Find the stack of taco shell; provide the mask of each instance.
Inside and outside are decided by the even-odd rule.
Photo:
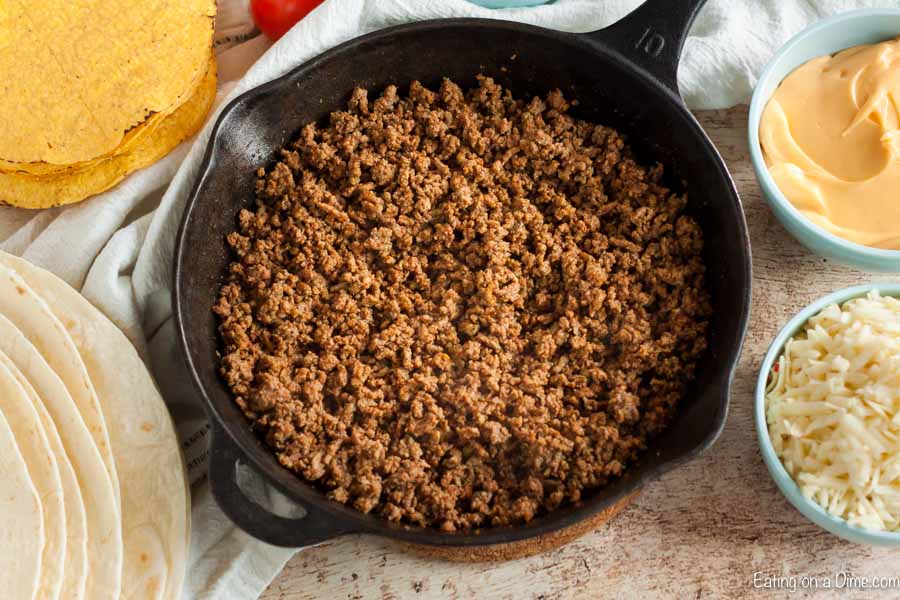
[[[0,4],[0,203],[35,209],[74,203],[112,187],[130,173],[156,162],[201,127],[215,98],[216,69],[212,47],[216,0],[131,0],[122,3],[105,0],[10,0]]]

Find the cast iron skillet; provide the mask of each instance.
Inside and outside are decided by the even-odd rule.
[[[726,417],[730,384],[743,340],[750,304],[751,269],[749,241],[739,197],[722,159],[681,100],[676,85],[677,63],[688,29],[704,0],[650,0],[617,24],[597,32],[575,35],[505,21],[465,19],[427,21],[378,31],[343,44],[307,62],[281,78],[247,92],[229,104],[219,118],[185,212],[176,246],[174,304],[180,343],[197,389],[205,400],[213,425],[210,468],[211,489],[224,512],[241,528],[267,543],[295,547],[309,545],[349,532],[368,532],[417,544],[444,546],[482,545],[515,542],[544,535],[584,520],[613,505],[646,483],[707,449],[720,434]],[[254,201],[255,169],[271,160],[276,150],[295,138],[301,125],[343,108],[355,85],[379,91],[389,84],[404,86],[415,79],[435,87],[445,75],[465,87],[474,86],[476,73],[488,74],[521,98],[558,89],[581,102],[575,116],[615,127],[625,134],[641,160],[663,162],[670,185],[687,188],[689,209],[704,230],[707,277],[713,304],[709,351],[700,363],[698,377],[672,425],[617,482],[592,494],[578,506],[558,510],[523,525],[452,534],[390,523],[376,516],[366,515],[332,501],[282,466],[253,434],[218,374],[216,325],[211,309],[230,257],[224,237],[236,227],[236,212]],[[238,460],[251,464],[285,494],[306,508],[306,516],[298,521],[274,516],[244,497],[235,481],[235,465]]]

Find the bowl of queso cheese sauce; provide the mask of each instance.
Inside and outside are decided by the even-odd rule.
[[[750,105],[749,138],[751,159],[764,196],[778,219],[791,234],[811,250],[823,256],[860,269],[875,272],[900,272],[900,9],[870,9],[843,14],[821,21],[794,37],[776,53],[761,76]]]

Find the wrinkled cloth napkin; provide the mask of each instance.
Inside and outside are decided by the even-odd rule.
[[[216,107],[202,132],[153,166],[135,173],[111,190],[78,205],[35,212],[0,207],[0,247],[52,271],[78,289],[125,332],[151,367],[175,420],[183,446],[192,484],[192,542],[184,598],[213,600],[257,598],[295,551],[259,543],[234,527],[214,504],[205,478],[208,425],[201,406],[184,371],[176,348],[170,298],[174,240],[187,196],[217,113],[227,99],[280,75],[329,48],[364,33],[397,24],[424,19],[465,16],[509,19],[572,32],[592,31],[612,23],[640,4],[640,0],[560,0],[538,7],[494,10],[482,8],[464,0],[328,0],[273,46],[252,27],[246,0],[220,0],[216,36],[220,83]],[[679,75],[681,92],[691,108],[723,108],[747,101],[759,73],[773,51],[809,23],[832,13],[868,6],[896,6],[896,1],[810,0],[711,0],[700,14],[687,41]],[[245,491],[260,502],[290,513],[286,500],[268,488],[251,471],[242,478]]]

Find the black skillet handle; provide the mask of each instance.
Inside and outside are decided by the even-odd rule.
[[[586,35],[614,49],[639,66],[680,97],[677,84],[677,71],[682,49],[693,21],[706,0],[646,0],[643,4],[616,23],[604,29]]]
[[[222,511],[240,528],[253,537],[270,544],[285,547],[298,547],[312,546],[346,533],[344,529],[335,525],[331,517],[310,506],[305,507],[306,515],[299,519],[289,519],[272,514],[245,496],[236,479],[236,463],[244,458],[244,454],[213,419],[209,466],[209,477],[212,494]]]

